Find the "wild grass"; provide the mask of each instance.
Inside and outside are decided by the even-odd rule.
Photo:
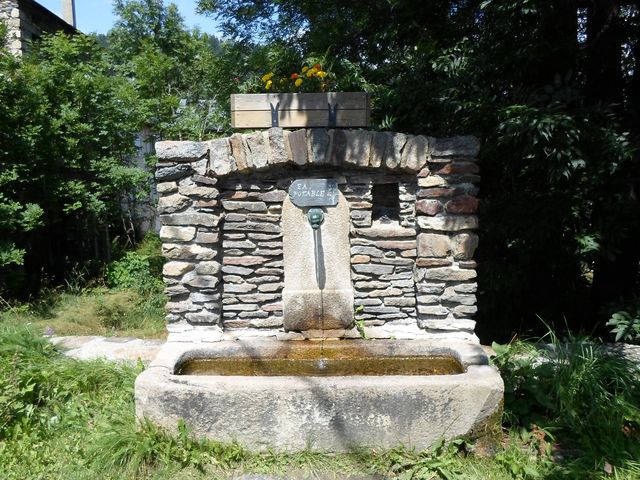
[[[420,452],[404,448],[388,450],[359,450],[344,454],[327,454],[309,451],[292,454],[280,452],[249,452],[239,445],[194,439],[187,425],[180,424],[173,435],[149,422],[135,423],[132,383],[142,368],[98,361],[84,362],[64,357],[33,327],[2,325],[0,329],[0,470],[2,479],[222,479],[247,474],[258,474],[290,479],[301,478],[394,478],[406,480],[447,479],[546,479],[565,478],[630,480],[640,478],[637,434],[638,426],[637,367],[593,344],[565,345],[559,342],[550,348],[520,342],[498,348],[497,361],[507,384],[505,438],[493,459],[470,455],[471,446],[462,440],[436,444],[432,449]]]
[[[160,291],[145,295],[131,288],[117,288],[95,287],[76,294],[59,291],[49,292],[47,298],[34,303],[12,306],[0,312],[0,324],[17,326],[27,324],[31,325],[34,330],[55,335],[84,335],[129,336],[145,338],[163,338],[166,334],[164,304],[166,300]],[[46,306],[41,305],[46,301]]]

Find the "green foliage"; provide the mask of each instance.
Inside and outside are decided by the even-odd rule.
[[[444,439],[440,439],[431,449],[420,452],[398,449],[392,450],[388,453],[389,463],[389,472],[401,480],[426,480],[434,478],[441,478],[447,480],[461,478],[460,465],[459,460],[457,456],[463,443],[461,440],[456,440],[447,444]]]
[[[291,61],[319,52],[345,66],[344,72],[326,62],[322,66],[351,81],[353,87],[373,93],[373,123],[381,128],[436,136],[472,133],[481,138],[482,193],[479,262],[479,333],[487,339],[510,338],[510,332],[538,328],[537,315],[562,321],[566,317],[570,327],[590,329],[605,322],[593,312],[621,296],[628,299],[640,281],[636,246],[640,231],[637,196],[640,163],[638,159],[640,124],[638,68],[634,68],[640,47],[635,9],[610,5],[606,15],[591,7],[577,10],[572,3],[537,0],[448,2],[438,1],[418,4],[411,0],[358,2],[294,0],[199,0],[200,8],[220,20],[224,32],[240,46],[260,41],[259,50],[276,54],[273,62],[263,53],[258,72],[288,69]],[[601,19],[610,18],[615,35],[601,34],[610,27]],[[619,55],[628,44],[629,54]]]
[[[636,298],[623,309],[618,310],[611,314],[610,320],[605,324],[611,328],[611,334],[615,334],[615,341],[636,342],[640,341],[640,299]]]
[[[60,280],[70,265],[85,261],[90,251],[93,256],[105,225],[120,218],[119,196],[146,183],[148,174],[138,169],[126,166],[124,159],[133,149],[133,137],[138,121],[137,113],[133,107],[135,95],[127,81],[122,78],[115,78],[103,50],[90,37],[55,35],[44,37],[32,54],[22,61],[0,52],[0,94],[4,100],[0,106],[0,234],[3,240],[0,245],[0,289],[8,289],[10,294],[31,292],[38,287],[37,279],[42,265],[47,265],[48,273]],[[21,267],[27,255],[29,270]],[[28,289],[19,281],[29,280]]]
[[[146,419],[138,427],[130,418],[116,422],[101,435],[98,441],[91,449],[91,454],[96,470],[104,468],[117,472],[125,471],[129,475],[134,476],[151,467],[176,464],[183,468],[193,467],[203,472],[205,466],[212,465],[229,466],[246,458],[248,453],[236,444],[226,445],[207,440],[195,440],[182,420],[177,424],[177,435],[172,435]]]
[[[640,400],[639,373],[637,365],[621,356],[585,339],[570,338],[568,343],[563,343],[551,334],[552,345],[547,347],[519,342],[507,346],[493,345],[497,355],[493,361],[500,370],[505,382],[505,418],[508,425],[530,428],[534,425],[544,426],[561,443],[565,442],[578,448],[582,451],[579,461],[603,466],[606,462],[619,468],[640,455],[639,445],[636,438],[640,424]]]
[[[0,430],[0,443],[4,440],[28,435],[37,430],[54,430],[58,424],[73,421],[73,417],[64,417],[65,403],[71,400],[80,403],[87,400],[97,391],[102,389],[117,391],[126,383],[132,382],[136,372],[131,368],[111,366],[104,362],[80,362],[60,356],[48,341],[23,327],[14,329],[2,327],[0,331]]]

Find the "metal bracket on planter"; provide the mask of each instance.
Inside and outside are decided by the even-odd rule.
[[[273,103],[270,104],[271,114],[271,126],[274,127],[278,127],[279,125],[279,103],[281,102],[277,102],[274,107]]]
[[[335,128],[337,124],[337,112],[338,104],[335,104],[332,109],[332,105],[328,103],[328,127],[331,128]]]

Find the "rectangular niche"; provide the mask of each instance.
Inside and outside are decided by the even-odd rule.
[[[382,223],[399,223],[400,219],[400,210],[399,187],[399,183],[379,183],[372,186],[372,221]]]

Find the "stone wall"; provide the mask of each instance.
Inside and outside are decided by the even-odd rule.
[[[159,160],[156,173],[164,253],[168,260],[164,270],[169,300],[167,322],[172,340],[217,340],[222,335],[274,335],[285,338],[301,338],[317,334],[310,332],[284,332],[282,325],[282,290],[284,281],[281,210],[290,183],[297,178],[335,178],[350,207],[352,281],[355,293],[356,318],[363,321],[370,337],[452,337],[473,339],[476,287],[473,254],[476,247],[478,166],[475,161],[479,146],[473,136],[438,139],[394,133],[359,130],[304,129],[291,132],[276,128],[204,142],[157,142],[156,147]],[[374,185],[397,184],[397,219],[375,219]],[[357,330],[329,332],[331,336],[358,336]]]
[[[60,31],[70,34],[77,33],[76,30],[62,19],[39,4],[33,1],[21,0],[0,0],[0,21],[4,21],[8,28],[7,43],[10,52],[18,56],[29,50],[29,43],[38,39],[45,33],[54,33]]]

